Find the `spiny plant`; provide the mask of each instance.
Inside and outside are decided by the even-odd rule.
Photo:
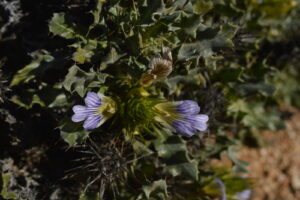
[[[211,199],[215,197],[235,199],[239,193],[250,187],[249,181],[241,176],[240,172],[245,171],[247,164],[237,158],[235,146],[240,144],[242,139],[253,135],[262,129],[276,129],[284,127],[278,103],[284,92],[276,91],[279,80],[286,79],[284,70],[278,76],[278,69],[272,65],[263,45],[282,40],[291,26],[296,29],[295,21],[298,4],[293,0],[240,1],[172,0],[97,0],[87,8],[88,12],[77,15],[69,11],[54,13],[49,21],[50,41],[59,41],[63,43],[53,48],[41,49],[31,54],[32,62],[16,72],[10,83],[11,89],[21,90],[11,97],[10,101],[21,107],[30,111],[37,106],[51,115],[57,121],[62,139],[71,147],[83,152],[78,162],[78,168],[74,168],[67,178],[80,177],[76,180],[82,185],[80,198],[135,199]],[[211,158],[220,158],[221,153],[226,154],[233,163],[232,169],[217,169],[208,164]],[[203,137],[205,132],[213,142],[208,146]],[[274,18],[274,13],[280,14]]]

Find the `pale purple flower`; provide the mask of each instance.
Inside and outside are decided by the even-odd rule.
[[[236,193],[235,197],[236,197],[237,200],[249,200],[251,196],[252,192],[252,190],[251,189],[247,189],[241,192]]]
[[[209,118],[206,114],[199,114],[200,108],[196,101],[188,100],[183,100],[185,101],[172,102],[160,103],[155,106],[160,111],[160,115],[156,117],[156,120],[160,122],[169,128],[173,131],[182,135],[189,137],[193,136],[196,132],[201,131],[205,131],[207,128],[207,122]]]
[[[92,92],[88,92],[86,98],[84,99],[85,105],[85,106],[81,105],[77,105],[73,106],[73,110],[74,114],[72,117],[72,122],[77,122],[84,121],[83,128],[86,130],[91,130],[96,128],[103,124],[106,120],[114,114],[116,110],[116,107],[114,101],[108,97],[105,96],[101,94],[99,95],[96,93]]]
[[[217,178],[214,179],[214,180],[219,186],[221,195],[220,193],[220,200],[227,200],[226,195],[226,188],[224,184],[221,179]]]
[[[177,106],[177,112],[181,113],[182,114],[194,115],[199,113],[200,112],[200,108],[197,103],[197,102],[190,100],[185,100],[181,102],[182,103]]]

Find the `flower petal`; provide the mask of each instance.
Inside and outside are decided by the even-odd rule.
[[[87,112],[86,111],[86,106],[79,105],[75,105],[75,107],[74,105],[72,109],[75,114],[79,114]]]
[[[101,121],[102,117],[101,115],[90,115],[85,121],[83,125],[84,129],[89,130],[95,129],[95,128],[99,127],[100,119]]]
[[[78,122],[82,121],[86,119],[87,115],[74,114],[71,119],[73,122]]]
[[[219,185],[221,194],[220,199],[221,200],[227,200],[226,195],[226,188],[224,184],[219,178],[215,178],[214,181]]]
[[[96,111],[96,109],[94,108],[89,108],[85,106],[79,105],[75,105],[74,107],[73,105],[73,109],[72,107],[74,113],[77,115],[87,116],[95,113]]]
[[[199,130],[200,131],[206,131],[208,127],[206,123],[194,123],[193,125],[195,129]]]
[[[86,97],[85,100],[84,100],[87,107],[99,107],[101,104],[101,100],[97,93],[93,92],[88,92]]]
[[[209,119],[208,115],[203,114],[199,114],[199,115],[194,116],[197,121],[200,122],[200,121],[204,123],[206,123]]]
[[[200,107],[199,107],[197,102],[190,100],[183,100],[181,104],[177,106],[177,112],[181,113],[182,114],[187,114],[194,115],[199,113],[200,111]]]
[[[182,105],[182,101],[178,101],[174,102],[167,102],[159,103],[155,105],[155,108],[164,113],[170,113],[168,114],[176,113],[177,115],[177,108],[181,103]]]
[[[71,118],[73,122],[79,122],[84,120],[90,115],[94,114],[97,111],[94,109],[88,108],[85,106],[79,105],[75,105],[74,107],[73,105],[73,109],[72,107],[74,113],[76,113],[71,117],[73,118]]]
[[[185,136],[190,137],[194,135],[196,131],[192,126],[190,123],[178,121],[174,121],[176,122],[173,122],[172,126],[176,131],[176,132]]]
[[[237,198],[235,199],[242,200],[249,200],[251,198],[252,190],[251,189],[247,189],[241,192],[236,193],[235,197]]]

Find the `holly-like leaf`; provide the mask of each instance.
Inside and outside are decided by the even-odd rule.
[[[272,96],[275,91],[276,88],[271,84],[269,84],[261,82],[262,83],[253,83],[237,84],[235,88],[236,88],[237,92],[242,96],[247,96],[259,93],[265,96]]]
[[[211,39],[204,39],[198,35],[199,39],[199,40],[192,43],[183,43],[180,48],[177,56],[179,60],[187,61],[188,60],[201,57],[206,58],[212,57],[214,53],[214,51],[222,48],[231,47],[233,46],[232,38],[236,33],[238,27],[228,24],[226,25],[222,25],[216,36],[213,35],[216,34],[212,32]]]
[[[172,135],[171,136],[167,137],[165,141],[158,140],[157,139],[155,143],[155,147],[160,157],[164,158],[165,163],[167,164],[166,169],[166,171],[173,175],[174,176],[187,176],[195,180],[199,179],[198,178],[198,162],[189,158],[185,142],[180,136]]]
[[[43,86],[41,86],[39,90],[30,89],[22,90],[22,92],[18,95],[14,95],[10,100],[14,103],[26,109],[30,109],[31,108],[35,105],[39,105],[42,107],[47,107],[51,108],[56,107],[62,107],[68,105],[67,101],[66,96],[61,88],[61,85],[53,85],[55,86],[48,85],[44,83]]]
[[[74,65],[69,69],[68,74],[67,74],[63,83],[64,88],[68,91],[71,92],[75,91],[82,97],[84,96],[87,90],[87,88],[92,87],[99,86],[104,83],[107,76],[107,74],[100,73],[96,74],[94,71],[88,72],[86,72],[81,69],[78,66]]]
[[[52,62],[54,59],[54,57],[50,55],[46,54],[47,55],[40,55],[29,64],[27,65],[23,68],[18,71],[17,72],[13,77],[13,78],[10,84],[11,87],[14,86],[18,85],[22,83],[26,83],[33,79],[35,76],[34,70],[41,66],[42,64]],[[45,68],[42,70],[46,70]]]
[[[115,48],[111,48],[108,54],[103,57],[101,65],[101,70],[102,70],[106,69],[108,65],[113,64],[119,60],[121,58],[127,54],[123,53],[125,54],[118,54]]]
[[[59,126],[61,136],[65,142],[67,142],[70,147],[77,146],[75,145],[80,144],[85,141],[88,137],[90,132],[83,129],[81,123],[75,123],[71,121],[71,117],[65,119],[60,123],[63,125]]]
[[[66,22],[65,18],[65,14],[63,13],[54,13],[54,14],[50,22],[49,23],[49,30],[55,35],[57,35],[67,39],[73,39],[79,36],[75,33],[74,29],[71,25]]]
[[[162,200],[168,197],[167,192],[167,185],[165,180],[158,180],[149,185],[143,186],[143,190],[145,195],[148,200],[150,197],[156,199],[160,199]]]

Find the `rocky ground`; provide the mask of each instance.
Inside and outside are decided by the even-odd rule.
[[[286,121],[286,130],[277,131],[277,132],[266,131],[262,133],[262,138],[266,144],[261,148],[256,148],[242,147],[241,149],[240,158],[248,162],[249,162],[249,175],[253,180],[254,184],[253,193],[251,200],[300,200],[300,122],[300,110],[289,108],[287,109],[293,113],[292,117]]]

